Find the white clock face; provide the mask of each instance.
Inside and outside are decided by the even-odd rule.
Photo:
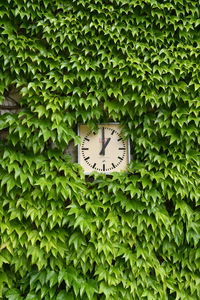
[[[120,134],[120,129],[119,124],[102,124],[98,126],[98,133],[92,133],[86,125],[80,125],[79,129],[79,133],[81,137],[81,145],[79,149],[79,163],[83,166],[85,173],[89,173],[95,171],[104,173],[108,173],[116,171],[122,171],[126,169],[128,162],[128,142],[123,140]]]

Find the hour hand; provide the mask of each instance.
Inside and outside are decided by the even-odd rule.
[[[99,155],[105,155],[105,149],[110,141],[111,139],[112,138],[108,138],[105,143],[103,142],[101,151],[100,151]]]

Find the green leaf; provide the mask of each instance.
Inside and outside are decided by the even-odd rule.
[[[75,300],[75,299],[72,293],[68,293],[64,291],[60,291],[56,298],[56,300]]]
[[[28,294],[25,299],[28,300],[37,299],[38,298],[37,294],[36,294],[32,292]]]
[[[50,287],[54,286],[56,283],[58,279],[58,276],[56,272],[54,271],[48,271],[47,274],[46,280],[47,284],[49,280],[49,283]]]
[[[19,291],[16,289],[10,289],[7,293],[6,291],[6,295],[7,299],[12,300],[21,300],[23,299],[20,295]]]

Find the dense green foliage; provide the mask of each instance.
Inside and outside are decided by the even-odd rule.
[[[77,299],[139,299],[157,300],[168,299],[200,300],[200,214],[199,137],[200,43],[199,0],[146,0],[142,1],[120,0],[0,0],[0,76],[1,108],[4,104],[5,95],[15,88],[21,96],[18,110],[0,115],[0,129],[4,136],[0,142],[0,297],[11,300],[32,299],[58,300]],[[72,161],[64,152],[70,142],[79,143],[76,129],[77,123],[84,123],[94,128],[95,123],[115,121],[123,124],[123,135],[131,139],[133,159],[129,167],[129,173],[116,173],[110,176],[95,174],[93,181],[87,181],[80,166]]]

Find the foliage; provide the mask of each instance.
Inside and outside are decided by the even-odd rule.
[[[97,0],[0,0],[0,60],[2,68],[0,75],[0,103],[4,103],[5,95],[14,86],[22,96],[19,102],[20,110],[14,113],[6,113],[0,116],[0,131],[8,131],[8,137],[0,141],[0,298],[9,300],[34,299],[56,300],[79,299],[178,299],[200,299],[200,228],[199,199],[200,193],[199,118],[199,71],[200,29],[198,1],[120,0],[101,1]],[[95,174],[92,183],[84,177],[81,167],[65,155],[65,150],[71,141],[79,143],[76,129],[77,123],[85,123],[92,127],[103,121],[117,121],[124,125],[123,135],[131,140],[133,157],[128,173],[114,173],[110,176]]]

